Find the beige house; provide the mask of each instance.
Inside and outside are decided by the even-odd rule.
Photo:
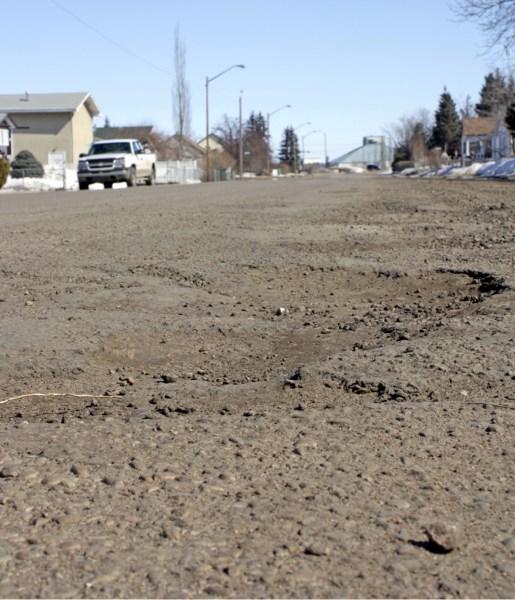
[[[15,156],[20,150],[30,150],[44,166],[48,163],[49,153],[64,152],[66,164],[76,163],[80,153],[86,151],[93,140],[93,118],[101,113],[91,95],[86,92],[70,93],[34,94],[29,93],[8,95],[0,94],[0,113],[5,114],[15,122],[16,126],[12,133],[11,156]]]
[[[209,134],[209,146],[210,152],[222,152],[224,149],[222,141],[219,137],[214,134]],[[205,137],[198,142],[198,146],[205,150],[207,149],[207,138]]]

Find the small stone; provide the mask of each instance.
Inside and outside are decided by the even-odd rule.
[[[392,507],[402,509],[406,509],[410,507],[410,503],[407,501],[401,498],[393,497],[386,502],[386,505]]]
[[[305,555],[318,556],[323,556],[329,554],[329,550],[327,546],[320,542],[316,541],[307,546],[304,550]]]
[[[462,587],[458,581],[452,580],[445,581],[441,581],[438,586],[439,591],[447,596],[458,597],[462,597]]]
[[[11,478],[18,477],[20,473],[19,470],[18,466],[13,464],[7,464],[3,466],[3,467],[0,471],[0,477],[3,478]]]
[[[87,470],[85,466],[80,464],[73,464],[70,470],[71,473],[78,477],[83,477],[87,474]]]
[[[47,485],[50,487],[54,487],[58,485],[62,482],[63,478],[62,476],[54,474],[50,474],[44,476],[41,482],[43,485]]]
[[[112,476],[106,476],[101,479],[102,483],[111,487],[119,488],[121,485],[121,481],[119,478]]]
[[[460,527],[454,523],[436,522],[429,525],[425,528],[425,532],[428,537],[429,543],[436,552],[447,553],[463,545],[463,536]]]
[[[146,577],[150,583],[156,586],[163,580],[163,573],[159,571],[153,570],[148,572]]]
[[[503,540],[503,545],[508,548],[515,552],[515,537],[510,537]]]
[[[176,375],[172,374],[162,374],[161,377],[163,383],[173,383],[178,381],[178,377]]]

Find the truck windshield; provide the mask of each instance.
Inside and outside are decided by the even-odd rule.
[[[98,154],[119,153],[131,153],[131,148],[129,142],[115,142],[111,143],[95,143],[90,149],[89,154],[92,155]]]

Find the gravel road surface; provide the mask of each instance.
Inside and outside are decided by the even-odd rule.
[[[515,188],[513,183],[325,175],[292,179],[35,194],[0,194],[0,596],[6,598],[294,598],[381,597],[404,598],[513,598],[515,594],[515,311]]]

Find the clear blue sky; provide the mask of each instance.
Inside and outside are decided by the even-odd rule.
[[[262,0],[256,4],[233,0],[87,0],[25,0],[4,6],[2,81],[1,93],[91,92],[103,115],[96,122],[102,126],[106,115],[113,126],[150,124],[173,134],[172,98],[174,31],[177,25],[186,50],[186,75],[191,91],[191,124],[194,140],[205,136],[205,81],[236,63],[246,64],[246,69],[233,69],[210,84],[210,122],[214,127],[224,116],[238,117],[241,90],[244,120],[253,111],[266,115],[286,104],[292,104],[273,115],[270,122],[273,145],[278,148],[284,127],[312,122],[296,131],[310,156],[324,157],[324,132],[330,159],[360,145],[364,135],[381,135],[397,120],[424,107],[433,113],[445,85],[459,107],[469,94],[475,104],[486,74],[495,67],[506,68],[483,53],[481,33],[475,24],[458,22],[449,6],[452,0],[295,0]]]

